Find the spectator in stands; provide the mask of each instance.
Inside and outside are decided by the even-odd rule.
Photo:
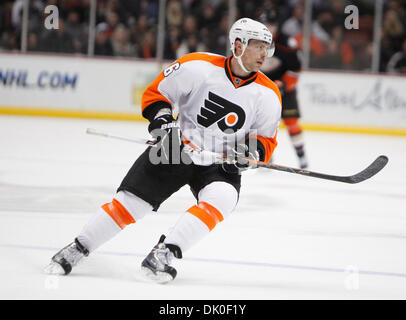
[[[106,33],[109,38],[111,38],[112,37],[115,30],[119,24],[120,22],[120,18],[117,12],[113,11],[109,11],[106,15],[106,20],[107,26]]]
[[[180,29],[174,26],[171,26],[167,31],[165,35],[164,50],[164,54],[163,58],[167,60],[174,60],[178,57],[176,53],[180,45],[181,41],[181,33]]]
[[[335,66],[339,69],[350,69],[353,67],[354,59],[354,51],[350,43],[344,37],[344,31],[342,25],[336,25],[332,30],[331,34],[331,38],[327,45],[327,53],[326,55],[331,57],[324,57],[321,59],[331,59],[336,60]],[[333,49],[338,50],[335,52],[333,52]],[[324,67],[328,68],[328,64]],[[332,64],[331,69],[334,68]],[[334,58],[331,56],[337,56]]]
[[[28,34],[27,43],[27,51],[30,52],[36,52],[41,51],[41,49],[39,45],[38,38],[37,34],[32,32]]]
[[[108,56],[112,56],[114,55],[114,51],[110,40],[107,34],[108,25],[104,22],[100,23],[96,26],[96,33],[94,50],[94,54],[97,55]]]
[[[0,41],[0,49],[3,50],[16,51],[20,49],[18,38],[16,34],[16,33],[9,31],[3,33],[1,38]]]
[[[41,51],[59,53],[75,53],[73,39],[71,35],[66,32],[64,19],[60,17],[58,20],[58,29],[52,29],[45,32],[40,40],[40,45]]]
[[[383,25],[384,37],[388,37],[392,43],[392,45],[396,50],[400,50],[406,32],[397,12],[394,10],[390,9],[385,12],[383,21]]]
[[[345,6],[344,1],[340,0],[332,0],[331,4],[330,11],[332,15],[333,23],[333,25],[339,25],[343,26],[346,18],[347,16],[344,11],[345,10]]]
[[[184,37],[186,38],[191,35],[195,35],[198,33],[197,24],[196,18],[192,15],[187,15],[184,20],[183,24],[182,33],[182,37]]]
[[[37,31],[42,22],[43,13],[44,11],[44,7],[42,1],[38,0],[30,0],[29,3],[29,29]],[[25,0],[16,0],[13,5],[11,14],[12,24],[16,33],[20,33],[22,26],[22,21],[23,9]]]
[[[314,67],[318,68],[333,69],[341,69],[343,65],[342,62],[342,58],[340,54],[340,51],[339,44],[335,39],[331,39],[326,42],[325,47],[325,54],[317,60],[317,61],[314,65]]]
[[[206,2],[204,6],[201,9],[200,14],[198,17],[198,22],[199,30],[204,30],[204,32],[208,32],[209,33],[214,30],[215,30],[218,25],[219,20],[217,15],[216,14],[216,9],[214,5],[210,2]]]
[[[312,34],[316,37],[323,42],[325,42],[329,41],[331,37],[330,36],[329,32],[331,31],[331,27],[334,20],[331,12],[326,10],[319,13],[316,18],[312,25]]]
[[[183,40],[176,52],[177,58],[179,58],[183,56],[188,53],[195,52],[202,52],[206,51],[206,49],[204,45],[201,42],[200,43],[196,34],[190,34],[188,37]]]
[[[146,15],[139,15],[136,21],[135,25],[132,26],[130,30],[130,41],[136,45],[140,44],[143,36],[150,28],[148,21],[148,19]]]
[[[135,50],[133,45],[129,42],[129,38],[128,31],[124,26],[125,25],[120,25],[116,27],[112,37],[112,43],[115,57],[116,56],[128,57],[135,56]]]
[[[77,53],[86,53],[86,44],[87,46],[85,35],[87,34],[87,30],[88,26],[86,26],[80,23],[80,17],[78,11],[70,11],[67,16],[67,20],[65,24],[66,32],[71,36],[73,40],[74,50]]]
[[[399,73],[406,74],[406,38],[403,42],[401,51],[395,53],[391,58],[388,63],[387,68],[387,72],[390,73]]]
[[[159,9],[158,0],[144,0],[136,1],[132,0],[128,0],[126,1],[134,2],[138,2],[138,8],[135,12],[140,15],[145,15],[150,23],[153,24],[157,24],[157,21]]]
[[[287,35],[288,36],[294,36],[300,33],[302,33],[302,26],[304,14],[304,9],[302,5],[298,5],[294,7],[293,11],[293,15],[282,24],[281,28],[281,32]]]
[[[181,0],[169,0],[167,4],[166,17],[168,26],[173,27],[181,28],[183,20],[183,14],[182,5],[180,1]]]
[[[216,29],[212,31],[206,45],[207,51],[223,55],[227,55],[226,56],[230,54],[230,52],[227,52],[228,38],[228,28],[229,30],[228,21],[228,17],[226,14],[221,18],[219,26]]]
[[[358,70],[367,72],[371,71],[372,61],[373,51],[374,51],[373,47],[373,43],[369,42],[366,46],[359,48],[356,55],[355,54],[354,66],[354,70]]]
[[[138,52],[137,53],[138,57],[145,58],[152,58],[156,57],[156,40],[154,31],[151,30],[147,32],[144,35],[143,39],[138,48]]]

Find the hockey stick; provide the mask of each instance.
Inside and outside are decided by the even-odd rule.
[[[110,138],[127,141],[136,143],[141,144],[154,145],[158,142],[155,140],[151,140],[140,138],[130,138],[114,134],[112,134],[104,132],[89,128],[87,128],[86,132],[87,134],[96,135],[104,137]]]
[[[264,168],[292,173],[327,180],[353,184],[362,182],[370,178],[375,175],[385,167],[388,162],[388,157],[384,155],[381,155],[374,160],[367,168],[353,175],[347,176],[340,176],[327,174],[301,169],[270,163],[259,161],[255,161],[248,159],[256,168]],[[152,140],[137,138],[130,138],[118,135],[103,132],[88,128],[86,133],[89,134],[133,142],[141,144],[154,145],[158,142],[156,140]],[[216,158],[218,162],[235,162],[236,160],[227,158],[224,154],[217,153],[197,148],[187,144],[183,150],[188,153],[205,154],[211,155]]]
[[[263,162],[257,162],[257,167],[267,168],[270,169],[287,172],[303,175],[305,176],[318,178],[333,181],[348,183],[352,184],[359,183],[370,178],[375,175],[385,167],[388,162],[388,157],[384,155],[381,155],[374,160],[368,167],[361,171],[353,175],[347,176],[339,176],[321,173],[307,170],[294,168],[280,165],[267,163]]]

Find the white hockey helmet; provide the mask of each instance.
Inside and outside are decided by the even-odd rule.
[[[249,40],[258,40],[263,41],[271,45],[267,52],[267,57],[272,57],[274,53],[275,49],[274,44],[272,40],[272,35],[268,28],[263,24],[257,21],[253,20],[249,18],[241,18],[234,23],[230,29],[229,34],[230,48],[234,56],[242,67],[244,71],[249,72],[245,68],[242,63],[241,58],[248,44]],[[241,55],[237,57],[235,54],[235,42],[238,38],[242,44],[242,51]]]
[[[234,45],[236,40],[239,39],[242,43],[245,48],[248,44],[249,40],[253,39],[263,41],[271,45],[273,44],[272,39],[272,35],[268,28],[263,24],[257,21],[253,20],[249,18],[241,18],[234,23],[229,31],[229,35],[230,47],[234,54]],[[273,51],[270,51],[269,54],[273,55]]]

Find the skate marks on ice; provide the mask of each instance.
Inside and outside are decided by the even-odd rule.
[[[301,270],[336,273],[343,273],[347,272],[347,268],[337,268],[317,266],[270,263],[266,262],[245,261],[241,260],[217,259],[189,257],[190,258],[183,258],[182,261],[189,262],[194,262],[200,264],[219,264],[229,266],[242,266],[260,268],[271,268],[293,270]],[[148,254],[110,251],[105,251],[101,250],[91,254],[99,256],[96,258],[99,260],[98,264],[103,260],[111,262],[111,259],[104,259],[103,256],[128,257],[136,258],[141,261]],[[0,244],[0,248],[4,248],[37,251],[44,251],[53,252],[59,250],[56,248],[24,245],[4,244]],[[406,278],[406,273],[365,270],[358,270],[359,274],[375,276],[382,276],[391,277]],[[104,277],[110,274],[109,270],[105,270],[106,264],[102,262],[101,265],[104,267],[100,269],[105,271],[100,275]],[[84,263],[89,263],[90,257],[86,257],[77,265],[80,266]],[[77,267],[71,274],[77,273]],[[402,238],[406,238],[405,234]],[[87,274],[82,274],[83,275],[90,276]]]
[[[5,183],[0,181],[0,211],[10,211],[41,212],[56,213],[61,212],[65,213],[68,212],[75,213],[92,212],[99,207],[101,203],[107,199],[110,199],[112,194],[114,194],[114,188],[102,187],[91,187],[73,186],[69,187],[55,186],[38,186],[22,185]]]

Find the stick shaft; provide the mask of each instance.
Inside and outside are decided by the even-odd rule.
[[[254,161],[250,159],[246,159],[258,168],[264,168],[312,177],[327,180],[352,184],[364,181],[375,175],[385,167],[388,162],[388,157],[382,155],[377,158],[365,169],[353,175],[347,176],[340,176],[328,174],[302,169],[295,168],[276,164],[259,161]],[[158,141],[139,138],[131,138],[104,132],[88,128],[86,132],[88,134],[95,135],[127,141],[142,144],[151,145],[155,145]],[[230,160],[223,154],[200,149],[190,144],[186,144],[183,150],[190,154],[205,154],[214,157],[217,163],[222,163]]]

